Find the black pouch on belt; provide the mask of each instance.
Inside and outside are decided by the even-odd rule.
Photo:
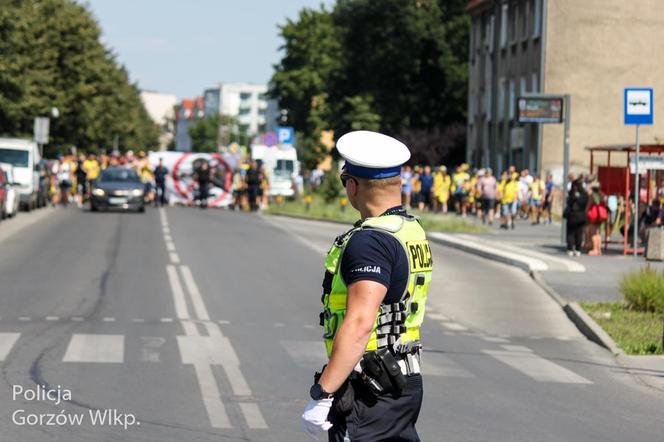
[[[335,393],[332,408],[335,414],[342,416],[348,415],[352,410],[355,397],[355,392],[350,378],[349,377]]]
[[[387,349],[381,349],[375,352],[380,360],[382,365],[390,380],[392,387],[392,394],[399,397],[406,383],[406,379],[392,353]]]

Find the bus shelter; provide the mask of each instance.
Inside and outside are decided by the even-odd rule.
[[[620,199],[623,210],[619,215],[624,219],[613,219],[614,223],[623,222],[623,241],[611,241],[611,235],[615,230],[607,223],[603,238],[604,251],[610,243],[622,243],[624,254],[633,254],[634,250],[631,244],[631,237],[628,233],[636,205],[632,206],[632,201],[636,191],[634,187],[634,176],[636,161],[636,148],[634,144],[617,144],[586,147],[590,154],[590,173],[595,175],[600,183],[602,193],[609,196],[613,195]],[[664,144],[645,144],[640,146],[639,161],[639,174],[646,179],[640,179],[639,203],[645,205],[664,193]],[[643,253],[645,248],[637,246],[637,253]]]

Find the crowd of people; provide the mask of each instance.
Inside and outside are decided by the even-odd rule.
[[[116,153],[109,155],[103,153],[99,155],[92,153],[87,154],[83,153],[76,154],[72,152],[66,155],[59,154],[56,161],[52,161],[49,166],[50,178],[50,197],[52,204],[66,205],[73,201],[81,208],[87,199],[92,184],[99,176],[102,171],[112,166],[134,169],[145,186],[145,195],[146,201],[164,204],[166,200],[165,193],[165,178],[168,171],[161,162],[157,167],[151,168],[146,154],[143,150],[136,155],[130,150],[123,154]]]
[[[554,185],[550,174],[543,179],[538,175],[532,175],[527,168],[518,173],[516,167],[512,166],[498,177],[494,176],[492,169],[486,168],[471,170],[468,164],[461,164],[450,174],[444,165],[433,169],[429,166],[404,166],[401,173],[402,181],[402,202],[406,207],[417,208],[421,211],[446,213],[453,211],[464,218],[469,214],[475,214],[485,223],[492,225],[495,219],[499,219],[501,229],[515,229],[515,218],[531,219],[533,225],[541,222],[552,223],[551,210],[554,193]]]

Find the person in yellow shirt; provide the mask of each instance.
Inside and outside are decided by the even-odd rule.
[[[540,218],[542,211],[544,194],[545,190],[545,186],[541,179],[540,179],[539,175],[535,175],[533,181],[530,186],[530,197],[529,206],[531,209],[531,219],[533,225],[540,223]]]
[[[154,176],[152,171],[150,168],[149,162],[144,161],[141,168],[140,172],[140,176],[141,180],[144,185],[144,199],[147,203],[151,203],[154,199],[154,194],[152,185],[154,181]]]
[[[86,178],[88,182],[92,182],[92,181],[96,180],[99,175],[100,171],[100,166],[95,155],[90,153],[88,157],[83,163],[83,168],[86,174]]]
[[[518,177],[508,174],[508,172],[503,172],[498,187],[501,205],[501,223],[500,228],[503,229],[514,228],[514,218],[517,212],[517,199],[519,187]]]
[[[436,196],[438,207],[444,214],[448,214],[448,203],[450,194],[451,184],[451,179],[447,172],[447,168],[444,166],[440,166],[436,175],[434,179],[434,187],[437,191]]]
[[[455,208],[457,213],[465,217],[467,213],[467,209],[469,198],[469,185],[470,177],[467,171],[468,166],[465,163],[457,168],[452,177],[452,190],[455,200]]]

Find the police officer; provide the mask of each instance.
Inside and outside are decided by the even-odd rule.
[[[419,331],[424,315],[426,297],[432,274],[431,252],[424,231],[417,220],[402,209],[400,167],[411,157],[408,148],[396,139],[375,132],[355,131],[342,136],[337,143],[338,152],[346,161],[340,176],[349,200],[362,216],[352,229],[336,238],[325,261],[325,276],[323,284],[323,311],[320,317],[329,361],[310,389],[311,399],[302,416],[303,431],[317,441],[317,433],[327,431],[330,441],[419,441],[415,426],[420,410],[423,392],[420,370],[420,350]]]

